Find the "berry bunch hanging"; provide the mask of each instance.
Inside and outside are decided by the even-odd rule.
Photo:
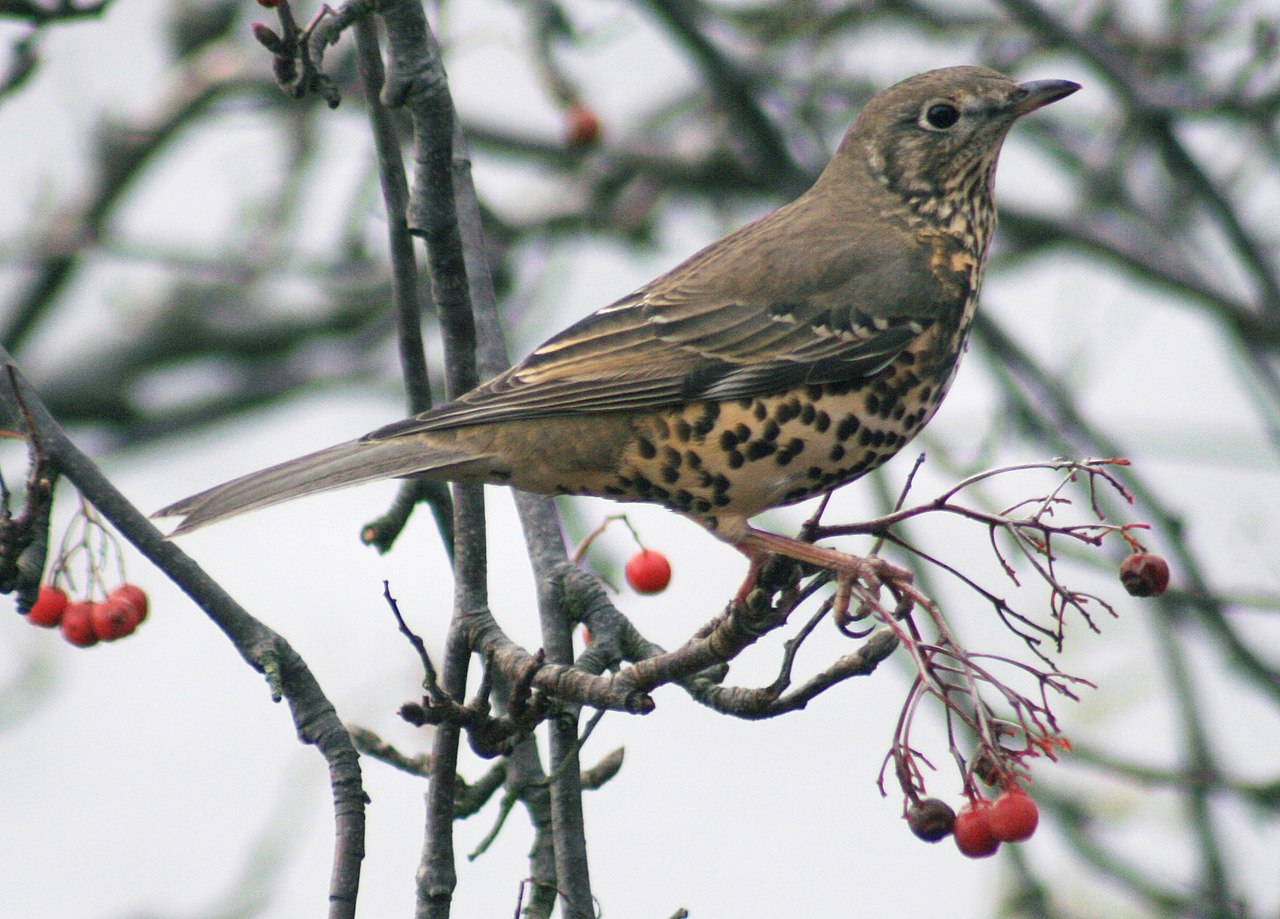
[[[40,585],[36,600],[25,613],[28,623],[45,628],[59,628],[64,638],[76,647],[89,647],[102,642],[112,642],[130,635],[146,620],[149,610],[148,597],[143,589],[125,579],[120,547],[90,505],[84,502],[69,528],[51,568],[49,581]],[[117,586],[107,588],[106,572],[114,568],[120,578]],[[72,572],[82,568],[84,589],[80,590]]]

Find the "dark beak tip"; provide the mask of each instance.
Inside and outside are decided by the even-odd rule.
[[[1041,80],[1023,83],[1018,86],[1021,92],[1014,102],[1014,109],[1018,115],[1023,115],[1060,100],[1081,89],[1081,84],[1067,80]]]

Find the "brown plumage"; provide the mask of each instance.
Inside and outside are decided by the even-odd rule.
[[[623,501],[650,501],[691,516],[757,561],[770,550],[820,564],[837,564],[838,553],[750,528],[746,518],[768,508],[795,502],[851,481],[890,458],[930,419],[952,381],[971,321],[995,218],[992,178],[1001,144],[1016,118],[1077,91],[1076,83],[1055,80],[1020,84],[988,68],[956,67],[915,75],[869,100],[814,186],[800,198],[719,240],[638,291],[594,313],[549,340],[518,365],[450,403],[344,443],[223,484],[162,509],[156,516],[181,516],[175,534],[294,497],[381,478],[420,475],[455,481],[499,483],[538,493],[596,495]]]

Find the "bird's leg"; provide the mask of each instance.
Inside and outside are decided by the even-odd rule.
[[[734,604],[741,608],[745,608],[747,598],[757,585],[760,572],[768,556],[764,554],[752,555],[748,554],[749,566],[745,579],[734,597]]]
[[[837,621],[848,622],[849,603],[855,586],[859,581],[873,595],[883,583],[891,587],[911,584],[913,577],[911,572],[876,556],[858,556],[782,535],[756,529],[740,518],[731,520],[721,518],[711,530],[719,537],[749,557],[749,567],[747,577],[735,597],[735,603],[743,603],[757,584],[761,568],[770,554],[777,554],[830,571],[835,576],[837,587],[833,608]]]

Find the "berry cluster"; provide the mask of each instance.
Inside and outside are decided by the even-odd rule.
[[[984,858],[995,854],[1002,842],[1020,842],[1032,836],[1039,822],[1038,806],[1020,785],[1013,784],[992,800],[976,795],[956,813],[949,805],[937,798],[927,798],[914,803],[907,811],[908,826],[917,837],[929,842],[936,842],[952,834],[961,853],[971,858]]]
[[[101,641],[114,641],[133,633],[148,616],[148,600],[144,591],[134,584],[124,583],[114,589],[102,601],[84,600],[71,600],[63,589],[51,584],[42,584],[35,602],[26,614],[27,620],[34,625],[49,628],[60,627],[63,637],[70,643],[79,647],[89,647]]]

